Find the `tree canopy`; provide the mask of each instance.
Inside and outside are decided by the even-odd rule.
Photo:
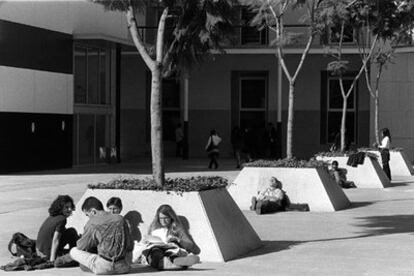
[[[220,49],[224,41],[231,41],[232,23],[235,18],[233,6],[237,1],[234,0],[153,0],[94,0],[93,2],[104,5],[106,9],[126,12],[132,8],[135,17],[142,16],[148,8],[158,8],[161,10],[168,8],[168,14],[166,20],[166,27],[164,41],[163,57],[161,67],[163,70],[164,75],[174,71],[178,72],[193,65],[201,62],[211,55],[211,49]],[[146,45],[147,52],[151,55],[154,53],[154,45]]]

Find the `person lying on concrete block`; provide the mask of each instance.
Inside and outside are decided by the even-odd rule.
[[[268,183],[263,187],[259,187],[257,192],[257,196],[252,197],[250,209],[256,211],[257,214],[261,214],[268,213],[272,212],[285,211],[287,203],[286,193],[282,189],[282,183],[275,177],[271,177]]]

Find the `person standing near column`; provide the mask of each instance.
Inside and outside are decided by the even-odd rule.
[[[379,148],[381,156],[383,169],[390,181],[391,179],[391,175],[389,163],[390,159],[390,151],[389,153],[391,138],[390,132],[388,128],[383,128],[381,131],[382,136],[381,145],[375,145]]]

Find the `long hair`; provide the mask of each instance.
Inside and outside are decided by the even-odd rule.
[[[387,136],[391,142],[391,137],[390,132],[388,128],[383,128],[381,131],[383,136],[385,137]]]
[[[163,214],[171,219],[171,222],[169,226],[167,234],[170,235],[176,236],[178,232],[182,230],[183,228],[181,223],[178,217],[173,209],[170,205],[161,205],[157,210],[154,218],[149,228],[148,233],[150,235],[152,231],[163,227],[160,222],[159,219],[159,214]]]
[[[62,211],[64,206],[66,203],[70,203],[71,205],[72,210],[75,210],[75,206],[72,198],[68,195],[59,195],[52,203],[49,208],[48,211],[50,216],[53,216],[62,215]]]

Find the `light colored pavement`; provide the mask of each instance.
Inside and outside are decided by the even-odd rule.
[[[238,259],[223,263],[202,263],[187,271],[171,271],[157,272],[161,275],[341,275],[414,275],[414,176],[393,181],[393,187],[384,189],[354,189],[345,191],[352,203],[349,209],[332,213],[288,212],[258,216],[250,211],[243,211],[247,218],[259,235],[263,242],[262,248]],[[130,164],[103,166],[96,168],[84,168],[0,176],[0,265],[12,261],[6,247],[12,233],[20,231],[35,239],[40,224],[46,217],[49,204],[59,194],[70,194],[75,200],[79,200],[88,183],[107,181],[115,177],[144,176],[149,173],[150,163],[145,160],[140,160],[136,163]],[[205,160],[193,160],[185,161],[176,159],[167,161],[167,171],[169,176],[220,175],[227,177],[230,181],[236,177],[238,172],[231,160],[222,160],[220,171],[207,171]],[[77,268],[55,269],[27,272],[6,272],[0,271],[0,275],[90,275],[82,272]],[[147,267],[137,267],[134,272],[145,275],[156,272]]]

